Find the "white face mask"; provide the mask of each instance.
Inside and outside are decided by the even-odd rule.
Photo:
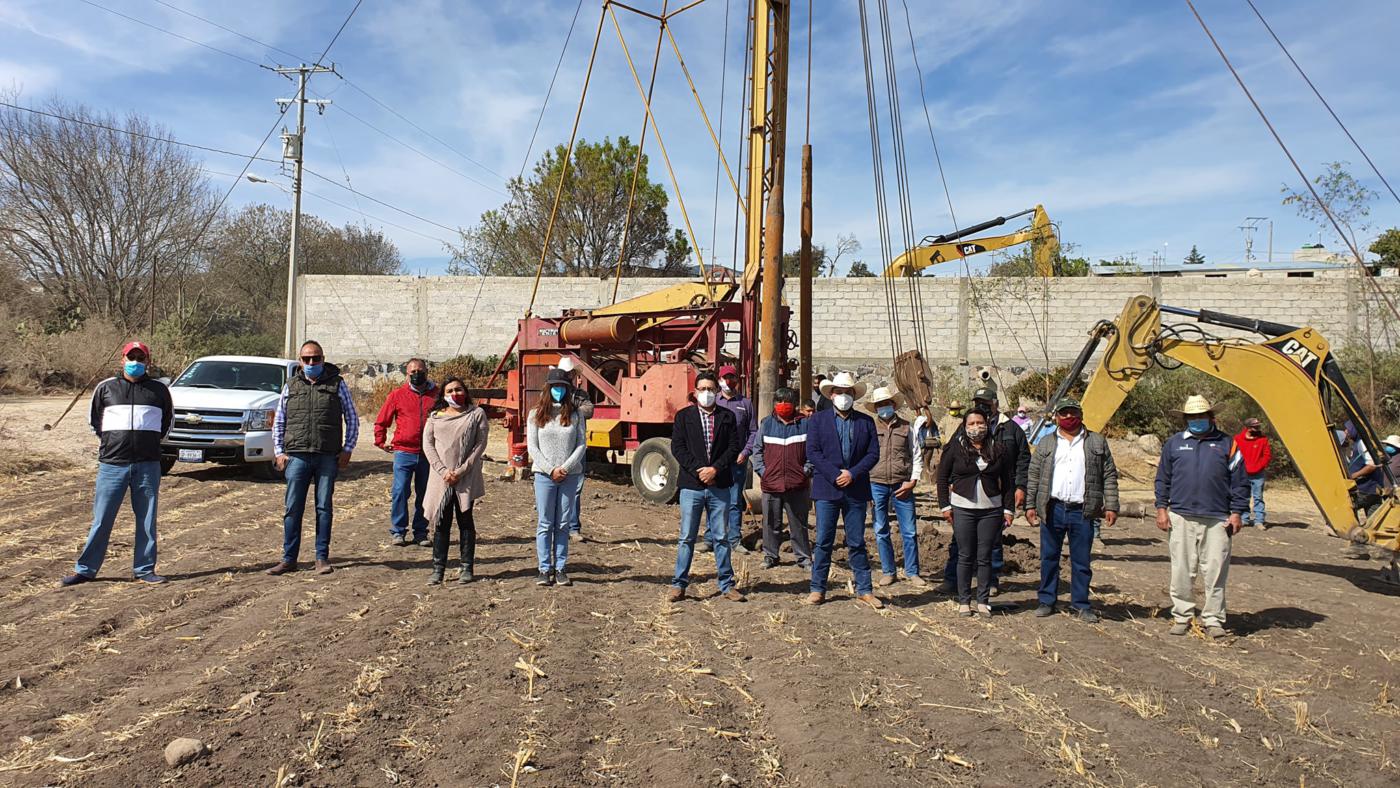
[[[704,408],[709,408],[714,406],[716,399],[716,391],[707,389],[705,390],[697,390],[695,394],[697,403]]]
[[[853,407],[854,399],[852,395],[848,394],[837,394],[832,397],[833,404],[839,411],[848,411]]]
[[[444,395],[444,400],[453,407],[459,408],[463,407],[465,398],[462,394],[455,394],[453,395]]]
[[[727,381],[721,380],[719,384],[721,390],[726,394],[731,394],[733,389]]]

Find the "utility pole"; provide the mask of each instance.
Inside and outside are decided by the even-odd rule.
[[[782,247],[784,232],[783,202],[785,171],[790,0],[755,0],[753,24],[753,65],[750,114],[751,128],[749,223],[744,282],[746,289],[759,284],[759,352],[757,397],[759,413],[770,413],[785,354],[786,340],[778,321],[782,298]]]
[[[334,65],[328,67],[317,64],[310,66],[303,64],[297,67],[279,67],[271,70],[286,76],[297,74],[298,88],[296,98],[276,100],[280,107],[294,102],[297,106],[297,128],[296,133],[282,132],[283,158],[294,161],[293,202],[293,213],[290,233],[285,335],[284,340],[284,358],[294,358],[297,351],[294,334],[295,294],[303,170],[303,142],[305,131],[305,107],[307,103],[315,104],[322,114],[325,106],[331,104],[330,100],[313,100],[309,102],[306,98],[306,86],[309,75],[320,73],[335,73]]]

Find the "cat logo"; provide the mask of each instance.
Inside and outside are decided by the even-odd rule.
[[[1289,358],[1310,375],[1314,373],[1319,357],[1295,339],[1289,339],[1273,347],[1288,358]]]

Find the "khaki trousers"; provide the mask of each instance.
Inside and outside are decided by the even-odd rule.
[[[1169,545],[1171,567],[1170,590],[1173,617],[1176,622],[1189,622],[1196,611],[1192,580],[1198,575],[1202,578],[1204,601],[1200,613],[1202,626],[1224,626],[1226,615],[1226,597],[1225,593],[1231,546],[1231,538],[1226,521],[1222,519],[1184,515],[1169,511],[1170,530]]]

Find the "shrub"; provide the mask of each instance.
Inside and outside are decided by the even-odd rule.
[[[445,380],[452,377],[461,378],[469,388],[480,388],[485,386],[501,357],[496,355],[481,357],[463,354],[439,363],[429,363],[429,376],[440,385]],[[368,394],[357,401],[357,406],[366,414],[377,414],[390,393],[404,381],[401,368],[396,375],[385,375],[376,379]],[[516,357],[512,354],[503,368],[503,376],[498,385],[504,385],[504,372],[516,368]]]
[[[111,374],[108,369],[114,369],[122,335],[115,327],[103,321],[93,319],[80,323],[70,330],[55,332],[28,329],[25,323],[14,325],[7,333],[8,346],[7,359],[0,371],[0,383],[6,391],[27,392],[73,391],[87,384],[94,376]]]
[[[1005,406],[1015,409],[1022,401],[1041,403],[1049,407],[1048,399],[1056,390],[1070,370],[1069,365],[1064,365],[1046,372],[1033,371],[1005,389]],[[1082,397],[1085,387],[1084,381],[1080,381],[1070,389],[1069,396]]]

